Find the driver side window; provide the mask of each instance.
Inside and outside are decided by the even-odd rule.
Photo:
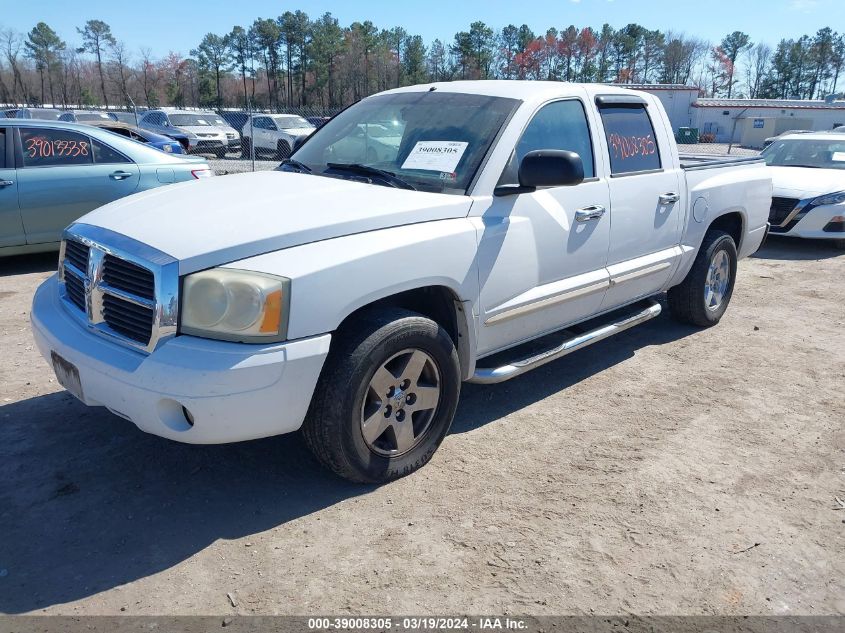
[[[518,143],[500,180],[499,185],[518,183],[518,168],[521,161],[528,152],[538,150],[565,150],[577,153],[582,159],[585,179],[593,178],[595,174],[594,158],[591,137],[585,111],[581,101],[574,99],[551,102],[542,107],[530,121]]]

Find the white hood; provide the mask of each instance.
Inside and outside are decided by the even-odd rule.
[[[307,136],[316,131],[315,128],[306,127],[304,128],[297,128],[283,129],[282,132],[294,137],[302,137]]]
[[[821,195],[845,190],[845,170],[833,169],[771,166],[770,170],[773,181],[773,196],[803,199],[811,198]]]
[[[182,130],[190,132],[197,135],[201,135],[212,134],[216,137],[226,138],[226,133],[222,129],[210,126],[177,126]]]
[[[421,222],[467,217],[472,199],[462,196],[411,191],[332,178],[285,172],[267,171],[234,175],[171,185],[130,196],[108,204],[82,217],[78,222],[106,228],[154,247],[179,260],[182,274],[297,245],[368,231]]]

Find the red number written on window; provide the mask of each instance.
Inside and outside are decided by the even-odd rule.
[[[87,141],[65,140],[61,139],[51,140],[41,137],[27,139],[26,144],[26,148],[29,158],[69,157],[88,156],[89,152],[89,145]]]
[[[609,138],[614,158],[622,160],[637,156],[646,156],[655,154],[656,150],[656,146],[651,136],[639,137],[635,136],[625,137],[612,133]]]

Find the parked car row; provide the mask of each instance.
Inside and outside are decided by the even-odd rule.
[[[63,229],[85,214],[103,205],[134,193],[173,183],[190,181],[215,175],[204,158],[180,156],[181,148],[175,141],[153,135],[140,142],[136,135],[150,133],[113,121],[98,121],[87,124],[31,119],[0,119],[0,256],[57,249]]]

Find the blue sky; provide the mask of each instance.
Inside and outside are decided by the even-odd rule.
[[[75,28],[88,19],[97,18],[110,24],[115,35],[135,51],[148,46],[158,57],[173,50],[187,54],[207,32],[226,33],[236,24],[247,26],[257,17],[276,17],[286,10],[302,9],[313,18],[329,10],[345,25],[370,18],[379,29],[401,24],[412,34],[421,34],[428,43],[436,37],[449,41],[458,30],[466,29],[471,21],[480,19],[497,29],[509,23],[527,24],[537,32],[544,32],[550,26],[599,26],[606,21],[616,28],[633,21],[654,29],[680,31],[716,42],[729,31],[742,30],[750,34],[753,40],[776,44],[780,38],[811,34],[825,26],[845,31],[845,0],[694,0],[530,0],[522,2],[511,0],[363,0],[355,2],[336,0],[290,2],[277,0],[86,0],[82,2],[63,0],[40,0],[36,2],[1,0],[0,27],[26,31],[39,21],[45,21],[70,43],[79,42]]]

